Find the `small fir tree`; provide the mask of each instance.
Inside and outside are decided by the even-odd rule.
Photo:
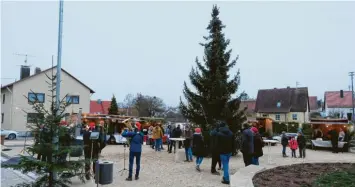
[[[70,103],[64,103],[66,96],[62,99],[58,108],[55,101],[56,77],[52,72],[51,76],[46,75],[50,81],[46,81],[49,85],[51,101],[51,106],[48,110],[39,99],[36,93],[31,90],[32,93],[30,98],[26,97],[29,101],[37,115],[31,119],[33,121],[27,126],[34,135],[34,144],[26,148],[26,152],[32,155],[37,155],[37,159],[27,156],[21,156],[19,163],[15,165],[3,165],[2,167],[10,168],[24,172],[22,173],[35,172],[37,175],[37,179],[33,182],[19,184],[15,186],[54,187],[69,187],[71,183],[71,177],[78,176],[81,181],[84,182],[84,164],[85,160],[81,159],[71,160],[67,160],[66,158],[72,150],[79,148],[70,144],[71,135],[72,131],[66,127],[60,125],[61,121],[65,116],[65,110]],[[56,172],[56,177],[54,176]]]
[[[118,105],[114,94],[113,97],[112,97],[110,106],[108,110],[108,114],[115,115],[119,114],[118,113]]]
[[[203,39],[207,42],[199,44],[204,47],[204,58],[203,56],[204,65],[196,58],[197,69],[192,69],[189,78],[196,91],[194,92],[184,83],[183,93],[187,102],[180,101],[180,108],[183,115],[186,118],[191,122],[197,124],[204,130],[209,130],[215,126],[215,122],[218,120],[226,121],[229,125],[231,130],[235,133],[240,126],[246,119],[244,112],[246,110],[239,110],[240,100],[244,97],[244,93],[235,98],[231,96],[237,92],[240,82],[239,69],[232,79],[228,79],[231,76],[228,72],[236,65],[237,58],[230,62],[230,59],[232,50],[227,50],[230,41],[225,39],[222,29],[225,28],[218,16],[219,12],[218,6],[214,5],[212,11],[212,19],[207,28],[209,35]]]

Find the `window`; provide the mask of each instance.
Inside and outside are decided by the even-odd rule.
[[[297,114],[292,114],[292,120],[297,120]]]
[[[67,96],[66,99],[67,104],[68,103],[75,104],[79,104],[79,96],[75,96],[73,95],[71,96]]]
[[[5,104],[5,94],[2,94],[2,104]]]
[[[5,122],[4,121],[4,113],[1,113],[1,123]]]
[[[44,115],[43,114],[35,113],[27,113],[27,123],[34,123],[39,122],[39,120],[44,118]]]
[[[43,93],[28,93],[28,102],[31,103],[44,103],[45,101],[45,94]]]
[[[279,108],[281,107],[281,102],[280,101],[278,102],[277,103],[276,105],[278,109]]]
[[[261,116],[265,117],[268,117],[268,114],[264,114]]]
[[[280,121],[280,114],[276,114],[275,116],[275,120]]]

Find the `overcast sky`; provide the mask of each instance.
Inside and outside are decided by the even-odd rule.
[[[64,2],[63,46],[62,67],[97,92],[91,98],[96,99],[109,100],[114,93],[120,102],[127,93],[141,93],[161,97],[169,105],[176,106],[182,93],[183,82],[188,81],[188,76],[197,55],[202,60],[203,48],[197,44],[203,41],[203,36],[207,34],[206,28],[211,18],[212,2]],[[348,72],[355,70],[355,2],[217,2],[221,12],[220,18],[227,27],[224,32],[231,41],[232,55],[239,58],[235,71],[239,68],[241,72],[241,82],[240,91],[246,91],[251,97],[256,97],[258,89],[279,88],[288,86],[295,87],[297,82],[309,88],[309,95],[323,96],[324,92],[343,89],[347,90],[350,83]],[[51,56],[57,54],[58,14],[59,2],[40,2],[2,2],[1,11],[1,78],[19,78],[20,66],[25,58],[13,55],[15,53],[26,53],[36,57],[29,57],[28,64],[45,69],[51,67]],[[10,83],[12,79],[1,79],[2,84]]]

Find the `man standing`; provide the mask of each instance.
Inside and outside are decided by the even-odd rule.
[[[230,184],[229,173],[229,160],[232,154],[233,150],[233,134],[230,130],[225,123],[222,122],[220,125],[219,131],[217,134],[217,139],[219,150],[220,156],[223,166],[223,176],[222,183],[225,184]]]
[[[212,130],[210,134],[211,138],[211,151],[212,155],[211,172],[212,174],[219,175],[219,172],[217,172],[216,167],[217,163],[219,164],[219,168],[221,168],[221,161],[220,157],[218,141],[217,142],[218,138],[217,135],[219,131],[220,122],[218,123],[217,123],[215,128],[213,129]]]
[[[249,124],[246,123],[242,126],[244,126],[244,129],[242,131],[242,148],[241,150],[243,154],[243,159],[246,167],[252,163],[252,155],[254,152],[254,151],[253,132],[251,130]]]
[[[193,158],[192,157],[192,150],[191,150],[193,134],[193,131],[188,124],[187,126],[186,124],[184,134],[185,138],[184,143],[186,159],[185,161],[188,162],[192,162]]]
[[[282,151],[283,157],[287,157],[286,152],[286,148],[288,144],[289,139],[288,138],[286,135],[285,131],[282,132],[281,140],[282,148],[283,146]]]
[[[93,165],[93,172],[95,175],[95,163],[99,158],[99,153],[101,149],[102,145],[101,146],[100,135],[98,139],[94,140],[95,139],[90,139],[91,133],[93,130],[93,132],[98,131],[92,128],[91,132],[89,126],[86,126],[85,130],[83,134],[84,149],[85,165],[85,171],[86,175],[85,176],[87,180],[90,180],[90,175],[91,161]]]
[[[155,151],[161,151],[161,145],[160,145],[162,142],[163,133],[159,125],[156,125],[153,130],[153,138],[155,142]]]
[[[136,167],[135,180],[138,180],[139,178],[140,165],[141,155],[142,150],[143,138],[144,136],[142,132],[140,132],[140,124],[136,123],[135,127],[133,132],[128,132],[127,129],[123,132],[122,136],[125,137],[129,137],[131,138],[130,143],[129,162],[129,173],[128,178],[125,179],[128,181],[132,181],[133,166],[134,158],[136,158]]]
[[[299,151],[299,156],[300,154],[299,158],[305,158],[306,141],[306,140],[304,136],[301,131],[299,133],[298,131],[297,143],[298,141]]]
[[[338,153],[338,145],[339,137],[337,131],[334,129],[331,130],[327,133],[331,136],[331,140],[333,151],[333,153]]]

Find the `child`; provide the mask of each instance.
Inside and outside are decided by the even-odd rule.
[[[297,142],[295,139],[295,137],[292,137],[289,143],[289,147],[291,148],[292,153],[292,157],[296,158],[296,151],[298,147],[298,143]]]

